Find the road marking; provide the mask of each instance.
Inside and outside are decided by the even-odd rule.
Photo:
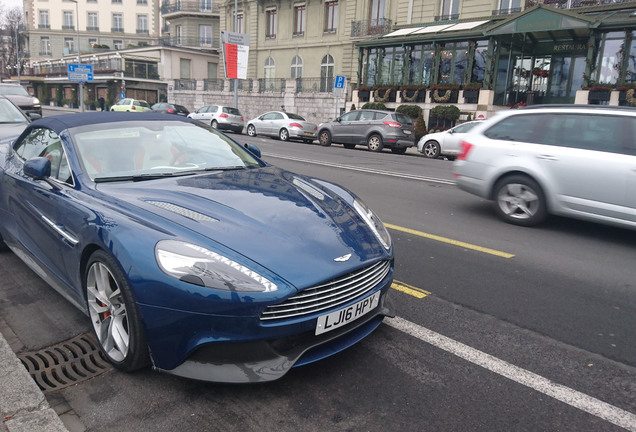
[[[394,281],[390,287],[394,289],[415,297],[419,299],[423,298],[431,294],[431,293],[416,287],[407,284],[399,281]]]
[[[556,383],[548,379],[461,343],[404,319],[397,317],[390,319],[384,319],[386,324],[454,355],[548,396],[633,432],[636,432],[636,415],[568,387]]]
[[[327,162],[283,155],[267,153],[262,154],[270,157],[307,163],[349,170],[382,175],[416,180],[449,185],[455,185],[455,181],[411,174],[407,174],[388,171],[365,167],[360,167],[348,165]]]
[[[385,227],[395,230],[422,237],[457,246],[493,255],[505,258],[512,258],[516,255],[508,253],[467,243],[456,240],[427,233],[391,224],[384,223]]]

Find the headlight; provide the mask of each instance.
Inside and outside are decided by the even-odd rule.
[[[33,104],[36,105],[40,105],[40,102],[38,98],[33,98]]]
[[[365,221],[381,243],[387,250],[390,249],[391,243],[391,239],[389,234],[382,222],[373,211],[366,206],[360,199],[354,199],[354,208]]]
[[[199,246],[182,242],[170,240],[165,240],[158,243],[155,249],[156,260],[161,269],[170,276],[183,281],[205,287],[229,291],[246,292],[272,292],[278,290],[277,286],[266,278],[244,266],[222,255]]]

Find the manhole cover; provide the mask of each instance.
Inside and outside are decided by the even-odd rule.
[[[108,363],[99,349],[97,339],[90,333],[77,336],[71,339],[37,351],[18,354],[19,358],[29,373],[44,393],[51,392],[82,382],[112,369],[112,366]]]

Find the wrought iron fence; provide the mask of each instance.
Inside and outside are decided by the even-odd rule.
[[[193,79],[180,79],[174,81],[175,90],[196,90],[196,83],[197,81]]]
[[[165,46],[188,47],[208,48],[213,49],[220,49],[220,36],[214,36],[210,38],[186,37],[180,37],[175,36],[171,37],[163,37],[159,39],[159,45]]]
[[[351,37],[361,37],[386,34],[390,32],[392,28],[392,22],[390,19],[383,18],[379,19],[375,19],[356,21],[352,21],[351,26]]]
[[[224,80],[222,79],[206,79],[203,83],[203,89],[206,91],[223,91],[224,87]]]
[[[604,5],[616,3],[627,3],[634,0],[525,0],[525,8],[527,8],[538,5],[546,5],[554,7],[561,9],[569,9],[583,7]]]
[[[296,78],[296,93],[332,93],[334,86],[334,80],[333,76],[328,78]]]
[[[259,84],[259,93],[276,93],[281,92],[281,93],[285,91],[286,79],[275,79],[261,78],[258,80]]]
[[[214,14],[218,14],[220,11],[220,3],[201,1],[190,1],[178,0],[174,2],[167,1],[162,4],[161,9],[162,14],[166,14],[178,12],[197,12]]]

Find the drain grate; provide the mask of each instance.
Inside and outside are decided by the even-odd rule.
[[[95,336],[91,333],[87,333],[75,337],[71,339],[37,351],[18,354],[19,358],[29,373],[44,393],[55,391],[82,382],[112,369],[111,365],[106,360],[100,350]]]

